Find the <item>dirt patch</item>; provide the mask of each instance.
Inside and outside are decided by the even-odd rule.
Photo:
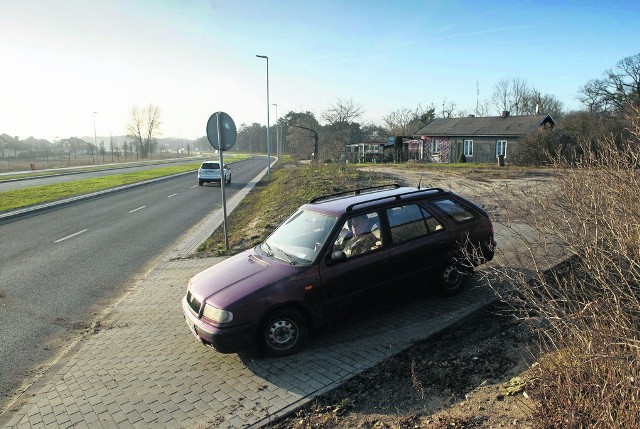
[[[535,404],[526,393],[526,384],[522,375],[535,360],[536,340],[527,327],[505,312],[506,306],[496,303],[473,314],[437,335],[421,342],[352,379],[341,387],[319,398],[309,405],[270,427],[277,429],[331,428],[469,428],[532,427],[531,411]]]

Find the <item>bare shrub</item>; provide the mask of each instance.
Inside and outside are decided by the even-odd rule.
[[[522,202],[517,220],[509,223],[508,228],[522,239],[522,251],[517,258],[505,258],[497,271],[510,285],[499,292],[505,301],[511,303],[517,315],[529,322],[539,335],[546,354],[535,370],[535,397],[540,402],[535,414],[540,428],[623,428],[640,427],[640,152],[640,112],[632,107],[628,123],[628,139],[622,143],[613,136],[596,141],[584,141],[580,151],[581,157],[572,161],[572,168],[558,158],[555,166],[564,169],[553,192],[538,195],[518,196]],[[551,270],[545,270],[550,262],[557,262],[559,247],[571,256]],[[534,234],[521,234],[524,225],[533,230]]]

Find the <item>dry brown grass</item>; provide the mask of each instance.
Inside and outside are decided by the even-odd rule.
[[[535,370],[535,398],[540,403],[535,412],[538,428],[640,428],[640,191],[639,127],[637,121],[630,121],[631,137],[622,147],[611,138],[603,138],[596,145],[582,146],[583,156],[578,164],[571,168],[565,166],[565,173],[559,177],[558,191],[550,195],[530,195],[521,203],[524,221],[538,232],[536,240],[522,240],[531,259],[526,269],[503,265],[497,270],[509,280],[511,287],[500,292],[505,301],[512,303],[515,312],[535,328],[547,353]],[[544,270],[545,263],[557,256],[548,254],[559,246],[568,251],[571,257],[550,272]]]

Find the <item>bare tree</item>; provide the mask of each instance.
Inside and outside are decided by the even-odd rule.
[[[491,98],[498,112],[511,110],[511,100],[510,83],[508,79],[502,79],[494,85],[494,91]]]
[[[563,109],[562,102],[553,95],[543,94],[535,88],[530,86],[525,79],[519,78],[511,78],[507,79],[503,79],[494,86],[494,91],[492,96],[492,100],[498,112],[507,111],[514,115],[528,115],[545,114],[560,115]]]
[[[536,89],[531,89],[528,95],[524,100],[522,110],[522,114],[530,115],[539,114],[549,114],[553,116],[559,116],[562,114],[563,104],[559,99],[552,95],[546,94],[542,94]]]
[[[523,114],[524,107],[526,104],[526,100],[530,97],[531,91],[525,79],[519,78],[511,78],[509,79],[503,79],[494,86],[494,91],[492,97],[495,107],[500,111],[508,111],[515,115]]]
[[[110,136],[109,146],[109,150],[111,154],[111,162],[115,161],[114,160],[114,152],[116,151],[117,147],[118,146],[114,143],[113,136]]]
[[[407,108],[402,108],[392,112],[388,116],[383,117],[383,121],[387,127],[391,135],[409,135],[409,124],[413,121],[414,117],[414,113],[411,109]]]
[[[629,104],[640,106],[640,52],[638,54],[624,58],[617,63],[615,69],[605,70],[603,78],[590,80],[580,90],[581,95],[579,99],[591,112],[600,113],[607,113],[622,114]]]
[[[131,112],[131,118],[127,128],[130,136],[135,139],[137,147],[137,152],[141,153],[142,158],[151,157],[156,143],[155,138],[161,135],[159,128],[161,124],[159,107],[151,104],[149,106],[141,110],[137,107],[134,107]]]
[[[491,107],[488,99],[484,99],[483,101],[477,103],[475,114],[478,117],[483,117],[490,116],[491,114]]]
[[[524,108],[527,103],[527,99],[530,98],[532,90],[530,88],[526,80],[522,78],[513,78],[511,83],[513,102],[513,109],[516,115],[524,114]]]
[[[445,118],[450,118],[454,117],[454,113],[456,109],[456,105],[457,106],[455,102],[451,101],[447,104],[446,103],[446,99],[445,99],[442,104],[442,117]]]
[[[351,143],[352,131],[352,125],[357,119],[361,117],[363,110],[361,106],[355,104],[352,99],[347,100],[339,99],[324,112],[322,116],[329,124],[332,131],[332,135],[326,147],[329,158],[338,159],[343,152],[345,145]]]
[[[384,117],[383,120],[391,135],[400,136],[407,136],[411,135],[419,129],[435,118],[435,108],[433,105],[426,107],[419,105],[413,110],[406,108],[402,108],[395,111]]]

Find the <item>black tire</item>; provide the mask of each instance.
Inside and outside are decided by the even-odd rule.
[[[302,315],[296,310],[292,308],[284,308],[270,313],[264,320],[260,331],[261,339],[261,345],[264,352],[269,355],[278,357],[285,356],[297,353],[305,344],[308,338],[308,330],[306,321]]]
[[[463,290],[470,274],[468,269],[460,265],[460,263],[454,260],[452,260],[445,264],[439,272],[439,290],[442,295],[451,296],[458,294]]]
[[[203,186],[203,181],[201,180],[198,181],[199,186]]]

